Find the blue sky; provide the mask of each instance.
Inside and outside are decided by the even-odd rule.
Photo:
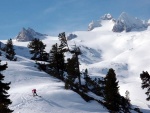
[[[114,18],[118,18],[122,11],[141,19],[150,19],[150,0],[0,0],[0,39],[5,39],[14,38],[24,26],[26,28],[30,27],[32,28],[36,31],[42,33],[54,36],[57,36],[59,33],[64,31],[68,33],[69,32],[77,31],[82,30],[87,30],[87,27],[89,23],[93,20],[97,20],[102,16],[107,13],[111,13]]]

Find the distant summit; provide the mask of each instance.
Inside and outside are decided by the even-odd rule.
[[[88,25],[88,31],[90,31],[97,27],[101,27],[103,25],[101,24],[103,20],[112,20],[113,18],[111,14],[106,14],[99,19],[101,20],[93,21]]]
[[[102,26],[100,21],[98,20],[96,21],[92,21],[88,26],[88,31],[90,31],[97,27],[101,27]]]
[[[113,19],[112,15],[108,13],[109,14],[106,14],[100,18],[103,20],[109,20]]]
[[[103,23],[107,25],[108,27],[112,26],[111,30],[114,32],[120,32],[124,31],[129,32],[135,30],[143,30],[147,29],[148,26],[150,26],[150,19],[148,23],[148,21],[144,21],[132,16],[128,15],[128,14],[124,12],[122,13],[121,14],[118,19],[114,19],[112,15],[110,14],[106,14],[99,19],[101,20],[93,21],[88,25],[88,31],[90,31],[97,27],[102,27],[103,25]],[[113,23],[113,24],[110,22],[111,20]]]
[[[34,31],[33,29],[29,28],[27,29],[23,28],[21,32],[19,32],[18,36],[16,38],[17,41],[23,42],[27,41],[31,41],[35,38],[41,39],[46,37],[44,36],[48,36],[46,34],[42,34]]]
[[[124,12],[119,16],[119,17],[114,26],[112,30],[115,32],[120,32],[124,31],[128,32],[134,30],[146,29],[148,27],[148,23],[145,22],[137,18],[131,16]]]
[[[148,26],[150,26],[150,18],[148,21]]]

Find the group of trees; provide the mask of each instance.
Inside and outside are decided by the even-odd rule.
[[[60,42],[60,44],[55,43],[57,44],[52,45],[52,47],[49,53],[44,52],[46,45],[42,44],[44,43],[38,39],[35,39],[29,43],[28,47],[30,48],[30,53],[34,56],[30,59],[38,60],[42,60],[47,62],[49,63],[43,64],[37,63],[39,64],[39,68],[42,69],[51,75],[52,75],[64,81],[65,83],[65,88],[67,89],[71,89],[75,91],[87,100],[94,99],[89,96],[88,96],[87,92],[92,92],[99,96],[103,97],[103,101],[97,100],[97,101],[101,103],[106,107],[112,112],[123,112],[130,113],[131,108],[130,105],[130,101],[124,97],[119,94],[119,89],[118,82],[116,76],[116,75],[113,69],[109,69],[107,74],[106,77],[102,78],[97,78],[93,79],[88,75],[88,71],[89,70],[85,69],[85,72],[80,73],[79,62],[79,55],[81,55],[82,54],[80,48],[75,45],[74,48],[69,48],[67,40],[64,32],[58,35]],[[72,55],[71,56],[71,57],[65,60],[65,53],[67,52]],[[46,53],[46,58],[47,59],[43,59],[43,53]],[[86,82],[85,83],[81,83],[81,79],[82,79]]]
[[[1,59],[0,62],[0,113],[11,113],[14,111],[10,109],[9,106],[12,102],[11,101],[9,98],[10,94],[9,96],[8,91],[10,89],[9,85],[12,83],[8,82],[10,83],[4,83],[4,79],[5,77],[2,73],[2,71],[6,70],[7,67],[8,69],[7,63],[2,65],[1,63]],[[9,39],[6,44],[3,48],[1,46],[0,49],[6,52],[5,56],[10,60],[13,60],[15,55],[15,54],[12,41],[13,40]],[[1,57],[2,53],[0,50],[0,55]]]
[[[9,98],[9,96],[7,92],[10,88],[10,86],[9,88],[10,83],[4,83],[3,80],[4,82],[4,77],[2,73],[1,72],[2,71],[6,70],[7,66],[7,64],[1,65],[1,61],[0,59],[0,113],[11,113],[14,111],[10,109],[9,106],[12,102],[11,101]]]
[[[3,80],[4,82],[4,77],[5,77],[2,73],[2,71],[6,70],[7,66],[8,68],[7,63],[2,65],[1,63],[1,59],[0,62],[0,113],[11,113],[14,111],[10,109],[9,106],[12,102],[11,101],[9,98],[10,94],[9,96],[8,91],[10,89],[9,85],[12,83],[8,82],[10,83],[4,83]],[[11,61],[17,60],[15,56],[16,53],[15,53],[13,44],[12,39],[9,39],[6,44],[2,47],[0,45],[0,49],[5,52],[5,57]],[[2,53],[0,50],[0,55],[1,57]]]
[[[16,61],[17,59],[17,57],[15,57],[16,53],[15,52],[14,46],[12,40],[13,39],[8,39],[4,47],[1,47],[0,49],[5,52],[5,57],[11,61]]]

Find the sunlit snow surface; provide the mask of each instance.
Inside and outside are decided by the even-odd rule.
[[[143,71],[148,71],[150,74],[150,54],[149,50],[150,46],[150,29],[143,31],[125,32],[119,33],[115,33],[111,31],[114,23],[110,20],[103,21],[102,26],[94,29],[91,31],[81,31],[73,32],[74,35],[75,33],[78,37],[67,42],[71,48],[75,44],[81,48],[82,54],[80,57],[80,68],[82,72],[87,68],[91,77],[105,77],[106,74],[109,68],[113,68],[116,73],[120,88],[120,94],[124,96],[126,90],[129,90],[130,94],[131,103],[136,106],[140,108],[145,113],[150,113],[150,103],[146,101],[146,97],[145,92],[147,90],[142,90],[141,87],[140,73]],[[3,72],[6,77],[6,82],[11,81],[10,97],[13,102],[10,108],[15,109],[14,113],[104,113],[108,111],[95,101],[85,102],[79,95],[72,91],[64,89],[64,83],[57,79],[52,77],[45,73],[37,69],[34,61],[28,60],[31,56],[27,47],[28,42],[19,42],[12,40],[15,47],[18,59],[19,60],[15,62],[6,60],[4,57],[1,57],[3,63],[8,62],[8,69]],[[47,46],[45,51],[49,52],[52,45],[56,43],[60,43],[58,37],[54,37],[48,36],[46,39],[42,40]],[[33,88],[37,88],[37,93],[42,97],[33,97],[31,91]],[[1,41],[5,43],[7,41],[3,40]],[[69,55],[67,54],[64,56],[69,57]]]

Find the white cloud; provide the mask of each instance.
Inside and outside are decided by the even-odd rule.
[[[53,5],[50,6],[44,10],[44,14],[55,12],[57,9],[61,8],[61,7],[66,5],[67,7],[67,4],[71,4],[77,0],[67,0],[65,1],[61,1],[57,2]]]
[[[50,7],[44,10],[44,14],[51,13],[55,11],[56,11],[57,7]]]

